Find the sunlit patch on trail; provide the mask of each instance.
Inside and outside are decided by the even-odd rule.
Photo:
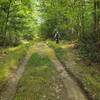
[[[68,48],[72,48],[76,45],[74,44],[64,44],[63,46],[63,43],[61,47],[63,49]]]

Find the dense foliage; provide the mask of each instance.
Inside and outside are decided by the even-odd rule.
[[[62,39],[71,40],[77,40],[79,45],[80,51],[80,52],[83,56],[81,57],[84,57],[96,62],[100,62],[100,0],[0,0],[0,46],[11,46],[19,44],[21,38],[24,37],[24,39],[28,39],[26,40],[32,39],[32,36],[36,35],[38,38],[37,33],[41,33],[42,38],[46,39],[50,38],[53,39],[54,37],[55,32],[57,32],[58,31]],[[37,29],[37,26],[40,26],[40,28],[38,27]]]
[[[20,42],[20,38],[23,34],[24,32],[24,34],[27,33],[32,33],[33,23],[34,18],[33,14],[32,10],[33,12],[33,5],[34,5],[32,1],[30,0],[0,0],[0,46],[16,45]]]
[[[39,10],[41,14],[41,33],[44,38],[53,38],[55,33],[55,29],[61,34],[62,38],[66,38],[67,40],[72,39],[78,40],[78,41],[80,48],[80,52],[83,56],[84,57],[96,62],[100,62],[100,1],[98,0],[39,0],[40,4],[40,10]]]

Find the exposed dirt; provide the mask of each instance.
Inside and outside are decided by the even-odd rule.
[[[4,89],[0,94],[0,100],[12,100],[13,97],[16,92],[16,88],[19,80],[22,76],[25,69],[25,65],[26,65],[33,52],[32,50],[33,48],[32,46],[29,51],[21,64],[18,68],[17,71],[11,74],[7,83]]]
[[[26,66],[27,62],[32,54],[33,52],[33,51],[37,52],[41,54],[47,55],[53,63],[55,67],[58,72],[58,75],[63,83],[64,88],[66,91],[66,96],[65,100],[88,100],[87,98],[80,87],[79,87],[77,83],[68,73],[69,72],[66,72],[63,66],[60,62],[55,55],[55,54],[54,50],[50,48],[44,43],[37,43],[39,44],[35,44],[30,50],[26,56],[24,60],[21,65],[20,65],[18,70],[10,76],[10,78],[7,84],[7,88],[4,88],[6,89],[2,92],[0,100],[12,100],[13,97],[16,92],[16,88],[19,80],[22,76],[25,69],[25,64]],[[32,50],[33,48],[34,50]]]
[[[49,48],[46,44],[40,43],[41,44],[37,44],[37,48],[36,49],[39,53],[43,53],[47,55],[51,60],[55,66],[55,67],[59,74],[61,79],[63,82],[63,84],[67,92],[66,91],[67,98],[64,100],[88,100],[84,93],[77,83],[68,73],[68,72],[65,71],[64,67],[57,58],[53,49]]]

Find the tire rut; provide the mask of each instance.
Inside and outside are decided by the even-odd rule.
[[[24,71],[25,71],[25,66],[27,63],[32,54],[33,53],[31,49],[34,47],[31,47],[24,59],[22,63],[20,65],[16,71],[17,72],[12,73],[9,77],[9,79],[4,90],[1,92],[0,96],[0,100],[12,100],[16,92],[17,86],[19,81],[22,76]]]
[[[15,73],[11,74],[10,78],[7,84],[7,88],[1,93],[0,100],[12,100],[16,92],[17,86],[19,81],[22,76],[24,71],[25,71],[25,66],[27,63],[33,52],[34,51],[35,52],[39,53],[40,54],[47,55],[50,59],[54,65],[58,73],[58,75],[63,83],[66,93],[66,97],[65,100],[88,100],[86,96],[83,92],[83,91],[79,86],[77,82],[73,79],[65,69],[64,67],[58,59],[55,54],[54,50],[50,48],[44,43],[38,43],[36,44],[30,49],[31,51],[28,51],[28,53],[25,58],[21,65],[20,65],[18,69]],[[33,49],[33,51],[32,50],[31,49]]]
[[[66,92],[67,98],[64,100],[88,100],[87,96],[85,95],[83,91],[78,84],[72,77],[72,75],[71,77],[67,71],[66,71],[64,67],[61,63],[56,56],[56,55],[53,49],[49,48],[46,44],[40,43],[37,45],[37,52],[45,54],[48,56],[54,65],[60,77],[60,79],[61,79],[66,90]]]

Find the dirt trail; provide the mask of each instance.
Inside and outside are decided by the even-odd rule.
[[[17,71],[11,74],[8,81],[6,86],[4,90],[4,92],[3,90],[1,94],[0,95],[0,100],[12,100],[13,97],[16,92],[17,85],[19,80],[22,76],[25,69],[25,65],[26,65],[33,52],[32,48],[33,50],[33,47],[31,47],[29,51],[25,57],[23,61],[17,70]]]
[[[56,69],[58,72],[62,81],[63,81],[64,86],[67,92],[66,94],[67,96],[66,100],[89,100],[87,98],[80,87],[78,85],[76,81],[71,77],[70,76],[68,73],[69,72],[66,72],[63,66],[57,58],[53,49],[49,48],[46,44],[41,43],[37,45],[37,48],[35,48],[37,52],[38,51],[40,53],[46,54],[51,60],[54,64],[56,68]]]
[[[12,100],[12,99],[16,92],[16,88],[19,80],[22,76],[25,69],[25,65],[26,65],[29,59],[33,52],[34,50],[34,52],[38,52],[39,54],[43,54],[48,56],[53,63],[55,67],[59,74],[60,78],[62,81],[66,91],[67,91],[66,93],[67,97],[66,95],[67,98],[64,100],[88,100],[78,85],[77,82],[75,82],[65,70],[63,66],[59,61],[56,56],[54,50],[50,48],[44,43],[38,43],[36,44],[31,48],[30,49],[24,60],[21,65],[20,65],[18,70],[10,76],[10,78],[8,82],[6,90],[3,92],[2,92],[0,100]]]

